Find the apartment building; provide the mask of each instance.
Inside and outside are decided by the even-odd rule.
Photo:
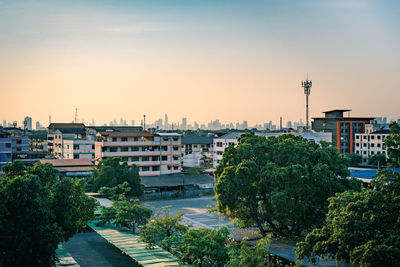
[[[191,136],[182,136],[182,156],[183,164],[182,162],[183,167],[199,167],[201,163],[209,164],[213,164],[213,137]]]
[[[313,118],[312,125],[312,129],[317,132],[328,132],[332,133],[332,145],[337,148],[339,153],[344,154],[354,153],[355,147],[355,134],[365,133],[365,125],[369,124],[373,121],[374,117],[350,117],[350,115],[346,117],[344,116],[344,112],[348,112],[350,114],[351,110],[345,109],[337,109],[324,112],[325,117]]]
[[[0,171],[2,170],[3,166],[7,164],[12,162],[12,140],[9,133],[1,132],[0,130]]]
[[[156,176],[164,174],[171,174],[181,172],[181,155],[182,151],[181,146],[181,135],[176,133],[154,133],[146,131],[106,131],[96,133],[95,152],[95,159],[96,163],[101,160],[108,157],[120,157],[130,165],[134,164],[138,166],[140,176]]]
[[[363,164],[366,164],[368,162],[368,158],[374,155],[379,154],[384,154],[387,158],[387,152],[384,143],[385,138],[390,134],[390,130],[387,128],[380,129],[379,125],[375,124],[366,124],[365,127],[365,133],[355,135],[355,153],[361,155],[363,159]]]
[[[47,141],[48,152],[52,154],[55,158],[60,159],[87,159],[94,160],[94,146],[95,138],[94,134],[88,134],[85,125],[81,123],[51,123],[48,128],[48,132]]]

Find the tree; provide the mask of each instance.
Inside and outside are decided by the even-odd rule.
[[[182,219],[183,213],[179,213],[176,215],[171,217],[169,214],[169,207],[164,207],[164,213],[156,216],[140,229],[140,237],[143,242],[147,243],[147,248],[153,249],[155,245],[157,245],[170,252],[181,242],[183,234],[187,231],[188,227],[179,223]]]
[[[267,138],[249,134],[242,135],[236,148],[232,146],[226,149],[221,163],[217,167],[215,175],[218,180],[215,188],[218,210],[235,219],[241,227],[254,226],[259,228],[262,235],[266,236],[269,227],[276,236],[288,236],[301,235],[324,222],[328,204],[327,198],[338,192],[360,188],[359,183],[353,180],[348,180],[347,162],[331,147],[326,142],[319,145],[313,141],[305,139],[299,136],[287,135]]]
[[[102,186],[113,188],[126,181],[131,189],[129,194],[135,196],[140,196],[143,194],[143,190],[144,186],[141,184],[141,180],[138,171],[137,166],[133,164],[134,165],[129,166],[126,162],[122,162],[120,158],[107,158],[100,161],[100,162],[93,171],[92,180],[95,190],[99,190]]]
[[[225,266],[229,260],[228,249],[228,238],[229,230],[225,227],[221,227],[217,229],[209,229],[203,228],[196,230],[192,229],[187,231],[183,236],[182,243],[178,244],[174,252],[182,263],[187,263],[193,266]]]
[[[326,225],[321,228],[315,229],[307,235],[304,241],[299,243],[296,252],[298,258],[309,257],[315,262],[314,256],[319,256],[325,258],[331,256],[339,260],[343,260],[358,266],[400,266],[400,188],[400,172],[386,170],[378,173],[378,177],[373,184],[377,190],[364,189],[360,192],[353,192],[347,191],[330,198],[329,210],[326,219]]]
[[[127,200],[123,196],[118,200],[113,202],[111,207],[101,207],[102,214],[98,223],[98,225],[103,225],[107,223],[113,223],[118,226],[129,227],[134,233],[137,226],[146,224],[148,220],[152,214],[151,210],[136,203],[133,203]]]
[[[5,177],[0,180],[0,266],[52,266],[56,260],[56,249],[59,243],[66,241],[85,225],[86,221],[94,218],[94,210],[96,206],[95,199],[87,197],[84,193],[85,183],[81,180],[74,180],[69,178],[59,179],[58,173],[50,164],[38,165],[26,169],[18,160],[4,167]]]
[[[269,253],[270,239],[265,237],[258,241],[256,246],[249,246],[246,239],[241,242],[240,247],[235,244],[231,244],[229,247],[229,257],[230,257],[228,266],[234,267],[239,266],[253,267],[274,266]]]
[[[372,156],[368,159],[368,164],[372,166],[377,166],[382,167],[386,166],[387,162],[386,155],[382,153],[383,154],[376,154]]]
[[[108,198],[113,200],[117,200],[119,197],[121,195],[125,197],[129,196],[128,195],[132,190],[127,181],[124,182],[114,187],[108,187],[104,186],[100,188],[98,192],[101,194],[103,194]]]
[[[400,125],[395,122],[394,122],[390,124],[390,135],[386,137],[384,143],[387,150],[388,156],[394,164],[395,166],[399,166],[400,164]]]
[[[345,157],[348,161],[348,166],[351,167],[355,167],[361,165],[362,161],[362,156],[360,154],[352,153],[345,156]]]

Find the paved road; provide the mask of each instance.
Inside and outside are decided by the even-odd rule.
[[[81,267],[125,267],[130,266],[139,267],[129,256],[122,254],[120,250],[106,241],[103,237],[94,232],[90,232],[88,233],[83,233],[77,234],[67,242],[62,244],[64,247]]]

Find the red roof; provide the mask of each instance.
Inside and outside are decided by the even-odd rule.
[[[94,166],[94,164],[88,159],[42,159],[38,161],[42,164],[49,163],[53,165],[55,167],[61,167],[80,166]]]

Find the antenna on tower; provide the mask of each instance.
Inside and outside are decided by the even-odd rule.
[[[78,123],[78,110],[79,109],[75,108],[75,114],[74,123]]]
[[[308,118],[309,114],[309,102],[308,100],[310,93],[312,85],[312,81],[310,80],[308,80],[308,71],[307,73],[307,77],[305,81],[304,82],[303,80],[301,84],[304,89],[304,92],[306,96],[306,131],[310,130],[309,129],[309,122]]]
[[[144,119],[143,120],[143,129],[145,132],[146,128],[146,115],[143,115]]]

